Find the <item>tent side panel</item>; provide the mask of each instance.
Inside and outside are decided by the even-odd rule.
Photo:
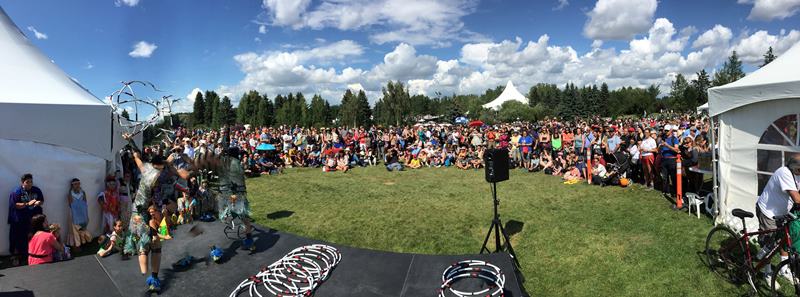
[[[34,184],[42,190],[44,197],[43,211],[50,223],[59,223],[62,227],[62,238],[66,238],[67,213],[69,209],[66,196],[69,189],[70,180],[75,177],[79,178],[86,193],[89,212],[89,224],[88,229],[92,235],[97,236],[100,231],[100,208],[96,198],[97,194],[102,190],[106,164],[104,159],[68,148],[27,141],[0,139],[0,197],[3,197],[4,204],[0,208],[0,218],[4,222],[0,228],[0,240],[3,244],[0,248],[0,255],[5,255],[9,253],[8,239],[9,225],[5,223],[8,216],[8,210],[7,203],[10,192],[20,184],[19,178],[23,174],[29,172],[34,175]]]
[[[720,114],[720,196],[724,198],[722,215],[725,224],[739,228],[741,224],[739,220],[731,216],[730,212],[737,207],[748,211],[755,212],[755,204],[758,198],[757,153],[757,145],[761,136],[771,123],[781,117],[790,114],[800,112],[800,99],[785,99],[768,101],[752,104]],[[747,221],[748,229],[757,229],[758,225],[757,220],[753,219]]]

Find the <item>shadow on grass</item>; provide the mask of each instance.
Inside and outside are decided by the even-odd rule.
[[[524,226],[524,222],[514,220],[510,220],[506,222],[504,229],[509,237],[510,237],[521,232]]]
[[[267,214],[267,218],[273,220],[275,220],[289,217],[293,215],[294,213],[293,211],[285,210],[280,210],[282,211],[278,211]]]

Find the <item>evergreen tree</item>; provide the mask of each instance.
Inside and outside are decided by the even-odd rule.
[[[709,76],[703,68],[701,71],[696,73],[697,77],[691,81],[691,86],[696,89],[698,93],[698,97],[697,104],[701,105],[706,103],[708,100],[708,96],[707,91],[711,84],[710,79],[709,81]]]
[[[258,98],[258,99],[254,124],[258,126],[269,126],[273,124],[274,118],[274,110],[273,105],[270,99],[265,95]]]
[[[205,98],[206,107],[205,108],[205,124],[210,126],[215,129],[220,127],[221,122],[220,121],[219,107],[220,99],[217,93],[213,91],[206,91]]]
[[[689,85],[684,76],[679,73],[674,80],[671,85],[670,97],[675,100],[680,101],[685,91],[689,86]]]
[[[408,114],[410,97],[407,90],[401,81],[395,82],[389,81],[386,86],[387,87],[382,88],[383,98],[379,101],[383,102],[385,111],[384,120],[386,120],[386,124],[390,124],[398,126],[406,122],[407,119],[405,115]]]
[[[372,113],[368,99],[364,91],[360,90],[357,96],[357,99],[355,103],[357,110],[358,117],[357,120],[359,126],[367,126],[371,125],[372,119]]]
[[[733,51],[732,54],[724,64],[722,68],[714,74],[713,86],[719,86],[724,85],[735,81],[745,76],[744,71],[743,73],[742,63],[739,59],[736,51]]]
[[[205,124],[205,110],[206,104],[203,98],[202,92],[198,92],[195,97],[195,100],[193,106],[192,120],[191,122],[195,125],[201,125]]]
[[[309,108],[308,115],[308,121],[311,126],[319,127],[329,125],[328,119],[326,103],[324,99],[320,95],[316,94],[312,98]]]
[[[768,50],[765,54],[763,64],[759,66],[762,67],[768,64],[777,58],[774,54],[773,52],[773,48],[770,46]]]
[[[220,127],[224,125],[232,125],[236,123],[236,114],[233,108],[231,100],[225,95],[219,105],[219,119]]]
[[[603,82],[601,86],[600,91],[598,97],[598,103],[599,107],[598,114],[602,116],[606,116],[610,115],[608,106],[609,102],[610,94],[608,85],[604,82]]]
[[[236,109],[236,122],[240,124],[250,124],[252,125],[256,123],[256,115],[259,102],[261,98],[258,92],[254,90],[251,90],[244,95],[240,100],[237,108]]]
[[[130,120],[130,116],[127,110],[123,109],[121,114],[119,115],[122,117],[128,120]]]
[[[304,126],[308,126],[307,119],[308,107],[304,96],[301,92],[297,92],[294,98],[293,110],[292,108],[293,115],[292,119],[294,125]]]
[[[358,115],[356,98],[350,89],[347,89],[344,94],[341,101],[338,116],[340,120],[340,124],[346,126],[357,126],[357,121]]]

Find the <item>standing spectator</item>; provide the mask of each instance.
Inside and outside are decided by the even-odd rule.
[[[81,187],[81,181],[77,178],[73,178],[70,183],[71,187],[67,195],[68,204],[70,208],[69,213],[69,222],[66,229],[68,233],[66,244],[72,246],[76,252],[80,250],[81,241],[80,234],[75,234],[73,226],[77,226],[78,232],[86,230],[88,223],[88,219],[87,196],[85,192]]]
[[[40,189],[33,185],[33,176],[29,172],[21,176],[21,185],[12,191],[9,198],[9,207],[8,224],[10,224],[9,242],[10,244],[10,252],[12,256],[12,265],[17,266],[23,264],[28,257],[28,237],[31,226],[31,220],[33,216],[42,214],[43,195]]]
[[[651,190],[654,186],[654,179],[655,169],[654,164],[655,158],[654,154],[657,148],[655,138],[658,134],[653,130],[642,142],[639,148],[641,162],[642,164],[642,171],[644,178],[644,186]]]
[[[108,234],[112,232],[114,227],[114,222],[119,218],[119,192],[117,188],[116,179],[110,175],[105,178],[105,187],[104,191],[98,194],[97,199],[102,211],[102,219],[103,233]]]
[[[676,136],[677,130],[677,126],[667,125],[665,131],[667,131],[665,138],[659,146],[659,152],[662,158],[661,163],[661,174],[664,179],[662,190],[664,194],[675,197],[676,191],[676,157],[679,152],[679,141]],[[676,206],[672,206],[674,210],[679,210]]]
[[[86,193],[81,187],[81,181],[77,178],[73,178],[71,181],[71,188],[67,196],[68,201],[70,208],[70,213],[72,217],[72,223],[79,226],[82,229],[86,229],[88,222],[88,213]],[[71,231],[71,228],[67,229]]]
[[[48,227],[46,216],[42,214],[36,214],[31,219],[31,229],[32,237],[27,245],[28,257],[28,261],[29,265],[35,265],[49,263],[53,262],[53,255],[56,253],[62,253],[64,250],[64,246],[58,241],[58,232],[51,232]]]
[[[519,140],[522,160],[523,164],[523,168],[528,169],[526,170],[533,171],[531,160],[530,162],[530,155],[532,151],[533,138],[528,134],[527,130],[524,130],[522,136]]]

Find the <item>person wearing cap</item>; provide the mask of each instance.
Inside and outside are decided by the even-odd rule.
[[[661,156],[661,174],[664,178],[663,187],[662,192],[666,195],[675,197],[676,193],[677,156],[680,152],[679,146],[680,142],[676,136],[678,125],[665,125],[665,135],[663,141],[659,145],[659,153]],[[678,210],[674,205],[673,210]]]

